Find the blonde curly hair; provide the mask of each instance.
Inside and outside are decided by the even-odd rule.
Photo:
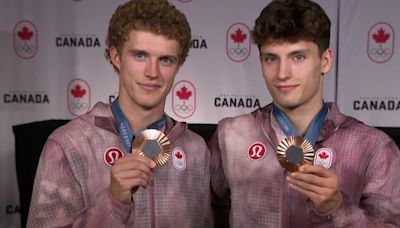
[[[137,30],[148,31],[156,34],[165,36],[170,39],[174,39],[179,43],[180,51],[178,55],[180,64],[183,64],[188,54],[191,43],[191,30],[188,22],[186,16],[173,5],[166,0],[131,0],[119,6],[110,19],[106,42],[105,57],[112,65],[110,58],[110,48],[115,47],[120,54],[124,44],[127,40],[130,32],[133,30]]]

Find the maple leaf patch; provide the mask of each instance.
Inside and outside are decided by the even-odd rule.
[[[175,154],[176,158],[181,159],[182,157],[182,155],[179,151]]]
[[[324,152],[320,154],[319,155],[320,158],[325,160],[326,159],[330,156],[325,152]]]

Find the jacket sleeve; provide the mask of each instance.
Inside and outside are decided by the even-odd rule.
[[[124,205],[113,198],[108,187],[104,189],[99,189],[99,192],[95,199],[94,205],[89,205],[89,199],[84,195],[82,186],[86,183],[79,183],[74,172],[74,167],[72,163],[65,154],[59,143],[49,137],[46,143],[40,158],[37,170],[33,189],[29,213],[27,227],[124,227],[128,221],[133,205]]]
[[[322,216],[317,214],[312,208],[310,211],[311,219],[315,222],[319,220],[331,220],[335,227],[400,227],[400,153],[398,148],[392,140],[380,150],[375,152],[372,156],[367,167],[365,175],[365,183],[362,190],[361,199],[351,199],[342,191],[342,202],[340,206],[330,214]],[[311,202],[308,207],[311,208]]]
[[[230,201],[230,191],[228,182],[224,172],[220,145],[219,138],[219,126],[217,130],[211,138],[209,144],[211,154],[210,165],[210,177],[212,197],[212,205],[213,213],[214,227],[229,227]]]

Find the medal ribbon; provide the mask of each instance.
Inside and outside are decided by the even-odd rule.
[[[323,106],[314,118],[306,132],[305,137],[310,143],[313,147],[314,146],[318,138],[318,136],[328,112],[328,107],[326,103],[323,103]],[[280,127],[284,132],[287,136],[298,136],[299,134],[293,126],[290,120],[285,113],[274,104],[273,105],[273,113]]]
[[[117,125],[118,130],[120,134],[120,139],[124,147],[125,151],[130,153],[132,148],[132,143],[137,134],[134,133],[130,126],[128,121],[126,117],[122,111],[118,103],[118,98],[112,102],[111,107],[112,112],[115,119],[116,119]],[[163,116],[158,120],[146,127],[145,129],[156,129],[158,130],[162,128],[166,123],[166,119],[165,115],[161,115]]]

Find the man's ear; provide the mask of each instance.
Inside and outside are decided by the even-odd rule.
[[[120,55],[116,47],[110,47],[110,51],[109,49],[110,55],[110,59],[115,68],[119,69],[118,70],[118,71],[120,70],[120,66],[121,62],[120,59]]]
[[[322,64],[321,71],[321,75],[323,75],[329,72],[332,66],[333,62],[333,54],[332,49],[328,48],[323,53],[321,59],[322,57]]]

